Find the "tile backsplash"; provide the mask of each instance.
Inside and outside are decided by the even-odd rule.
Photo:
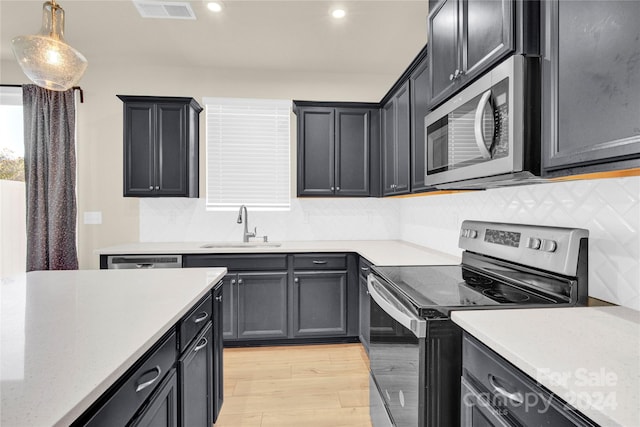
[[[394,199],[292,199],[291,212],[249,212],[249,227],[258,226],[258,236],[267,234],[272,241],[289,240],[373,240],[400,239],[458,255],[457,241],[461,222],[468,219],[586,228],[590,230],[589,259],[589,282],[591,296],[640,310],[640,177],[563,182],[496,189],[486,191]],[[140,199],[140,242],[176,241],[240,241],[243,225],[236,224],[237,212],[206,212],[203,199]]]

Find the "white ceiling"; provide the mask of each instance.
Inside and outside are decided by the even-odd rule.
[[[192,20],[146,19],[141,17],[130,0],[60,0],[59,4],[66,10],[65,39],[87,57],[90,67],[104,63],[116,64],[175,65],[209,68],[266,70],[308,71],[324,73],[351,73],[400,74],[426,42],[427,0],[382,0],[372,1],[346,0],[341,3],[348,11],[347,17],[339,21],[330,17],[329,12],[340,1],[290,0],[286,1],[256,0],[227,0],[223,11],[218,14],[210,13],[202,0],[189,1],[198,19]],[[42,1],[26,0],[0,0],[0,60],[13,60],[10,44],[11,38],[17,35],[38,33],[41,23]]]

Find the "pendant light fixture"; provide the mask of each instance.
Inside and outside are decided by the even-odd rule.
[[[54,0],[43,3],[43,17],[41,31],[35,35],[16,36],[12,40],[12,49],[20,66],[27,77],[37,85],[51,90],[64,91],[76,85],[82,76],[87,66],[87,60],[81,53],[66,43],[63,37],[64,29],[64,11]]]

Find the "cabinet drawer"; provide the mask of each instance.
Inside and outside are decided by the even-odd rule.
[[[501,414],[509,414],[510,418],[516,419],[521,425],[552,426],[556,427],[573,426],[588,426],[592,425],[585,417],[557,398],[525,374],[475,339],[465,334],[463,341],[463,377],[473,384],[477,385],[480,393],[487,392],[492,406]],[[462,396],[464,405],[465,396]]]
[[[248,256],[226,255],[186,255],[183,259],[183,267],[225,267],[230,271],[246,271],[283,270],[287,270],[287,258],[286,254],[278,254],[276,255],[254,255]]]
[[[177,338],[174,330],[156,349],[142,359],[142,364],[131,374],[125,374],[126,380],[112,395],[108,400],[85,425],[92,427],[102,427],[125,426],[145,401],[162,381],[163,377],[168,373],[173,366],[177,358],[176,350],[177,346]]]
[[[346,254],[302,254],[294,256],[294,269],[297,270],[301,269],[324,270],[345,270],[347,267],[347,258]]]
[[[212,317],[213,304],[210,292],[198,305],[180,320],[179,327],[179,331],[180,353],[184,352],[186,348]]]

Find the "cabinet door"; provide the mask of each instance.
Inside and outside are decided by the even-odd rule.
[[[514,42],[513,29],[514,25],[513,6],[513,0],[461,0],[462,11],[461,16],[462,43],[460,47],[462,55],[462,65],[461,69],[465,74],[465,78],[471,78],[483,72],[496,61],[514,50]]]
[[[224,399],[223,364],[223,309],[223,288],[221,287],[213,292],[213,384],[213,396],[212,400],[213,410],[213,423],[215,423],[222,407]]]
[[[180,378],[180,390],[181,426],[211,426],[213,422],[213,407],[212,403],[213,393],[213,362],[214,358],[213,349],[213,332],[212,324],[210,321],[203,331],[181,357],[178,363]]]
[[[335,144],[334,129],[334,108],[309,107],[300,109],[298,116],[298,170],[297,175],[298,195],[332,195],[335,190],[334,175]]]
[[[124,158],[125,162],[124,171],[124,196],[148,195],[155,191],[155,170],[154,166],[155,148],[155,122],[154,103],[126,103],[124,117]]]
[[[443,100],[455,84],[454,75],[456,70],[459,70],[458,27],[458,0],[443,0],[429,16],[429,41],[430,51],[429,67],[432,97],[430,104],[432,106],[438,102]]]
[[[133,421],[129,425],[132,427],[178,427],[178,386],[176,370],[172,369],[158,389],[151,398],[146,409]]]
[[[343,196],[369,196],[369,142],[370,111],[366,109],[336,109],[335,115],[336,125],[335,152],[336,194]]]
[[[396,101],[396,118],[395,122],[396,132],[396,161],[395,165],[396,171],[396,184],[394,190],[395,194],[404,193],[409,192],[410,180],[410,130],[411,126],[410,109],[410,83],[408,80],[398,91],[395,97]]]
[[[564,1],[544,2],[545,44],[543,67],[543,114],[545,138],[544,165],[546,171],[563,170],[558,174],[606,170],[640,166],[640,153],[640,66],[640,27],[637,22],[640,15],[640,1],[577,2]],[[620,161],[618,166],[605,164],[613,161]]]
[[[366,276],[360,276],[359,285],[359,337],[361,342],[367,351],[368,353],[369,347],[370,335],[369,330],[370,318],[370,311],[369,294],[367,284]]]
[[[237,287],[238,291],[238,339],[247,339],[287,338],[287,272],[274,272],[272,273],[243,273],[238,275]]]
[[[238,335],[237,314],[237,274],[228,274],[223,278],[222,295],[222,327],[223,331],[222,335],[225,340],[232,339],[237,339]]]
[[[417,67],[410,77],[411,102],[411,192],[421,191],[429,188],[425,183],[426,168],[424,119],[429,110],[428,105],[430,94],[428,58],[425,58]]]
[[[395,122],[396,108],[395,99],[391,98],[382,108],[382,149],[383,195],[389,195],[394,193],[396,178],[396,155],[395,132]]]
[[[294,304],[293,311],[294,337],[317,336],[334,336],[345,335],[347,330],[347,272],[329,272],[323,271],[321,272],[295,273],[293,297]]]
[[[156,110],[157,141],[156,146],[156,190],[159,195],[168,196],[187,196],[187,106],[179,103],[157,103]]]

